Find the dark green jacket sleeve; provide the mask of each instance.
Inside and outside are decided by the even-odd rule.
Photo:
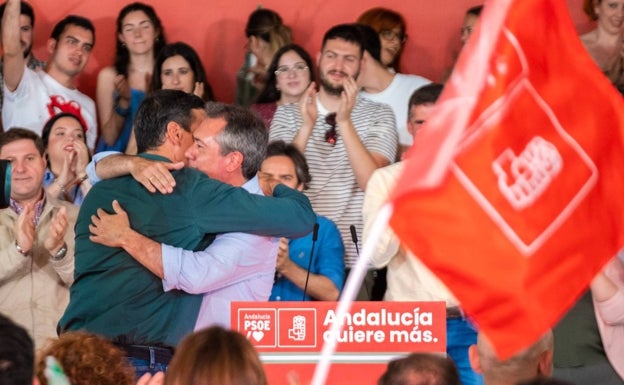
[[[279,184],[275,189],[273,198],[248,193],[245,189],[224,184],[213,179],[198,177],[191,198],[197,217],[196,222],[202,231],[209,233],[242,232],[275,237],[298,238],[312,231],[316,218],[308,199],[303,193]]]

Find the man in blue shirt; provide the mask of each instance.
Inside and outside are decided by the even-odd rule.
[[[344,248],[340,234],[334,222],[323,216],[317,215],[318,235],[313,251],[313,234],[309,233],[303,237],[290,239],[281,238],[277,255],[276,276],[271,295],[270,301],[290,301],[313,300],[336,301],[340,294],[344,279]],[[302,153],[294,145],[279,141],[275,141],[270,144],[267,151],[267,157],[262,164],[259,174],[261,186],[268,192],[272,183],[278,181],[292,188],[302,191],[306,188],[311,178],[306,160]]]

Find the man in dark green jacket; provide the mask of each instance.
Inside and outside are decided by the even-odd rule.
[[[124,348],[131,358],[144,359],[156,356],[156,361],[166,366],[171,353],[182,337],[193,330],[202,297],[177,291],[163,292],[161,280],[139,264],[121,248],[109,248],[90,241],[89,223],[100,207],[112,213],[111,202],[116,199],[127,211],[134,229],[159,242],[194,250],[203,250],[214,238],[215,233],[238,231],[274,236],[300,236],[311,231],[316,219],[306,197],[284,186],[276,186],[272,195],[280,199],[249,194],[243,189],[230,186],[209,178],[197,170],[184,168],[173,172],[176,186],[171,194],[152,193],[129,175],[103,181],[94,186],[83,202],[76,226],[76,251],[75,280],[70,292],[70,303],[59,324],[60,331],[84,329],[107,337]],[[184,152],[192,143],[191,131],[206,117],[202,99],[177,91],[159,91],[146,99],[138,111],[135,123],[135,133],[139,150],[143,158],[176,162],[184,161]]]

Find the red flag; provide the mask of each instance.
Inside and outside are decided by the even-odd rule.
[[[395,210],[390,223],[401,240],[437,274],[458,298],[467,313],[490,339],[501,358],[506,358],[535,341],[562,316],[586,288],[593,276],[623,246],[624,180],[621,172],[624,161],[623,125],[624,121],[622,98],[594,64],[578,38],[563,0],[499,0],[489,2],[483,12],[478,30],[464,50],[431,119],[419,134],[391,200]]]

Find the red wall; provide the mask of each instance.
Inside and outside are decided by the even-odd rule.
[[[301,44],[315,57],[319,49],[323,33],[331,26],[340,23],[354,21],[365,10],[374,6],[382,5],[402,13],[406,19],[408,37],[401,64],[402,72],[419,74],[434,80],[439,80],[444,70],[452,61],[452,53],[459,48],[459,30],[466,8],[482,2],[478,0],[443,0],[425,1],[407,0],[363,1],[291,0],[267,0],[261,3],[263,7],[275,10],[282,15],[284,22],[293,28],[295,42]],[[244,29],[247,16],[258,6],[258,2],[247,0],[142,0],[154,6],[164,24],[168,41],[184,41],[190,44],[199,52],[218,100],[229,102],[233,100],[235,85],[235,75],[243,60],[245,42]],[[36,11],[35,40],[35,52],[39,58],[48,59],[43,46],[55,22],[70,13],[86,16],[94,22],[96,29],[96,44],[85,74],[80,79],[80,88],[93,96],[98,69],[111,64],[114,52],[115,20],[118,12],[129,0],[30,0]],[[581,9],[582,0],[566,0],[577,29],[582,33],[591,27]]]

